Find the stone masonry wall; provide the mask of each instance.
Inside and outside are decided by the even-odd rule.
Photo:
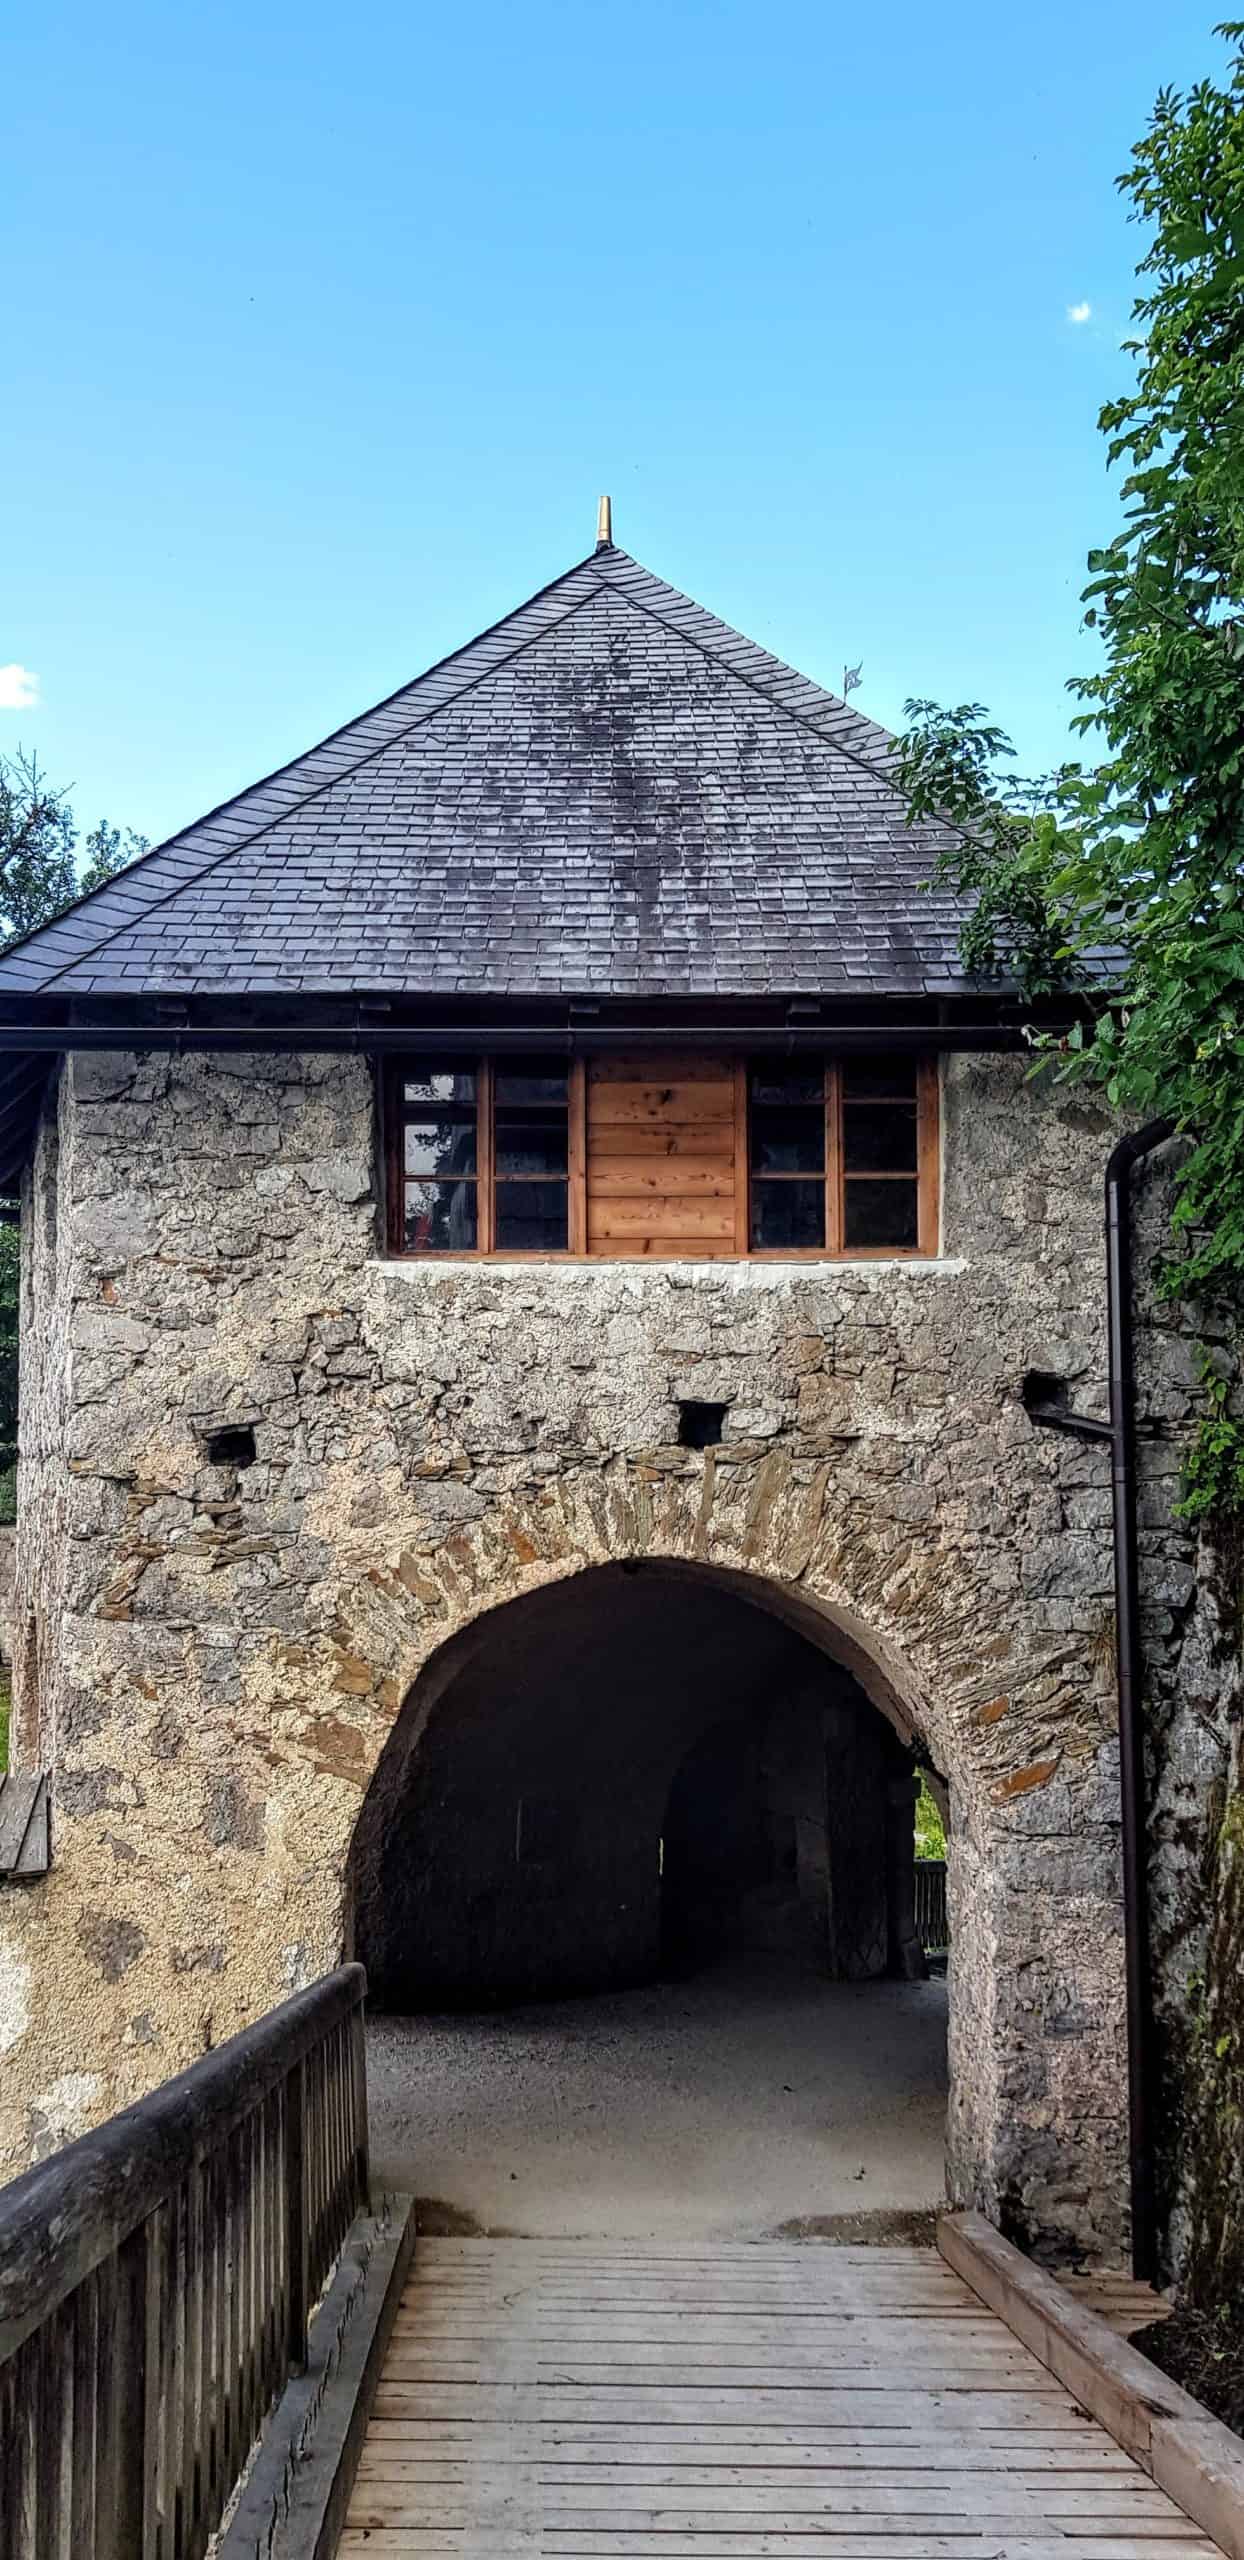
[[[36,1887],[0,1889],[0,2158],[12,2168],[130,2099],[341,1956],[349,1846],[362,1797],[416,1675],[482,1611],[593,1563],[648,1554],[729,1576],[819,1635],[905,1730],[919,1730],[951,1787],[953,1912],[951,2186],[1055,2251],[1122,2245],[1125,2137],[1107,1464],[1101,1452],[1033,1429],[1017,1394],[1028,1367],[1069,1375],[1079,1402],[1103,1409],[1100,1177],[1110,1125],[1081,1099],[1035,1092],[1015,1061],[955,1060],[945,1075],[944,1258],[933,1265],[390,1265],[377,1254],[371,1071],[361,1059],[208,1056],[180,1061],[81,1056],[66,1066],[27,1202],[27,1315],[17,1615],[18,1749],[54,1764],[54,1867]],[[730,1404],[728,1444],[702,1454],[676,1446],[676,1400],[688,1395]],[[255,1464],[212,1466],[205,1435],[225,1423],[254,1424]]]

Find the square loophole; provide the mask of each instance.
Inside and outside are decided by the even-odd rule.
[[[678,1441],[681,1446],[696,1449],[706,1449],[720,1445],[729,1408],[728,1403],[694,1400],[678,1400]]]
[[[242,1468],[251,1466],[256,1460],[256,1444],[254,1425],[229,1425],[205,1434],[205,1453],[209,1464]]]

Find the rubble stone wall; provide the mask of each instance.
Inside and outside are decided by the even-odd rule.
[[[593,1564],[645,1555],[724,1577],[818,1637],[905,1731],[919,1733],[949,1785],[952,1816],[951,2188],[1055,2252],[1121,2248],[1126,2158],[1108,1471],[1103,1451],[1033,1429],[1018,1394],[1028,1368],[1068,1376],[1078,1403],[1104,1410],[1100,1178],[1111,1126],[1084,1098],[1034,1090],[1017,1061],[954,1059],[944,1075],[944,1254],[933,1264],[389,1264],[378,1252],[372,1073],[363,1059],[216,1055],[175,1060],[81,1055],[64,1067],[29,1187],[17,1617],[18,1750],[53,1766],[54,1865],[37,1886],[0,1888],[0,2157],[11,2169],[135,2096],[341,1957],[350,1844],[363,1796],[417,1675],[487,1610]],[[1150,1558],[1170,1579],[1166,1641],[1188,1644],[1188,1564],[1162,1485],[1151,1489]],[[704,1453],[677,1446],[677,1401],[687,1396],[729,1405],[727,1443]],[[212,1464],[208,1436],[223,1425],[254,1426],[254,1463]]]

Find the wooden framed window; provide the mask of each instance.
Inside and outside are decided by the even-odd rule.
[[[844,1061],[618,1053],[583,1062],[531,1055],[470,1060],[399,1058],[385,1072],[389,1250],[402,1255],[583,1256],[626,1259],[827,1258],[934,1254],[938,1244],[938,1086],[932,1061],[881,1056]]]
[[[936,1254],[939,1228],[937,1077],[933,1061],[879,1055],[848,1061],[753,1062],[747,1074],[748,1180],[748,1249],[752,1254],[841,1258]]]
[[[582,1249],[582,1068],[566,1060],[535,1057],[482,1059],[467,1063],[413,1058],[397,1060],[389,1073],[386,1101],[390,1249],[402,1254],[564,1254]]]

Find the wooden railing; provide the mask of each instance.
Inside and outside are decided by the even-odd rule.
[[[0,2192],[0,2560],[199,2560],[246,2465],[273,2400],[306,2359],[309,2315],[368,2191],[362,1967],[344,1966]]]
[[[943,1860],[919,1860],[915,1861],[915,1923],[921,1946],[926,1954],[942,1954],[948,1951],[950,1940],[947,1895],[946,1866]]]

